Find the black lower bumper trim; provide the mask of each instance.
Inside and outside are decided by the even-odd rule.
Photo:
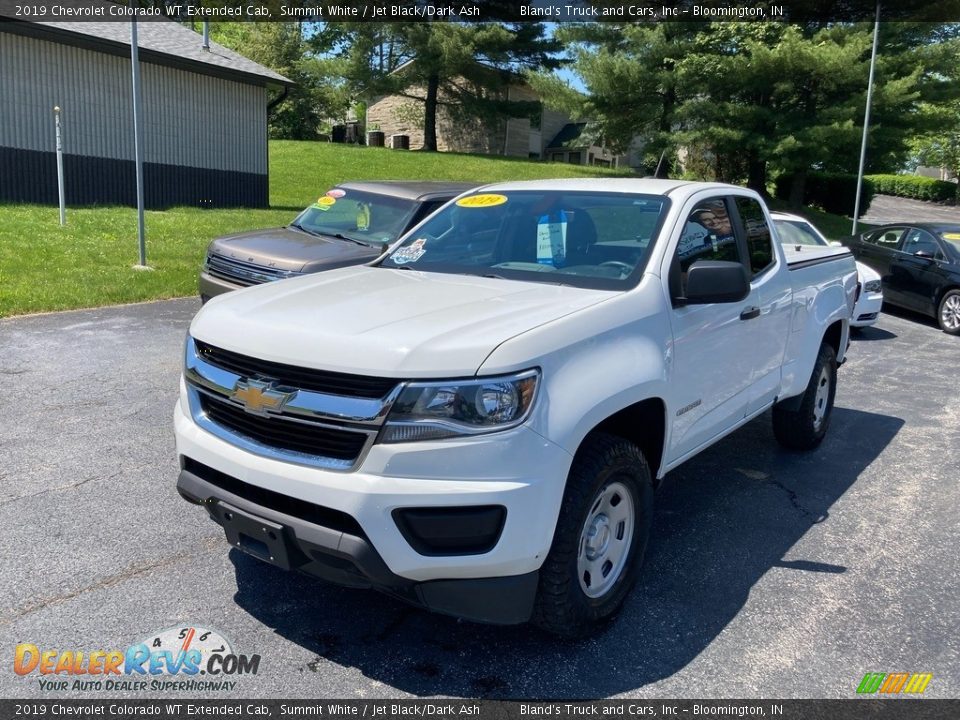
[[[204,506],[212,519],[222,526],[231,545],[264,561],[285,569],[294,569],[339,585],[375,589],[436,612],[490,624],[516,624],[528,621],[531,617],[538,583],[538,570],[522,575],[490,578],[447,579],[416,582],[394,574],[356,524],[358,534],[321,526],[281,511],[292,509],[300,515],[301,505],[280,501],[279,508],[253,503],[242,490],[244,483],[234,484],[224,482],[224,474],[193,460],[182,458],[177,490],[186,501]],[[276,500],[288,497],[266,490],[258,499]],[[230,491],[238,489],[244,494],[239,496]],[[322,511],[313,517],[328,517]]]

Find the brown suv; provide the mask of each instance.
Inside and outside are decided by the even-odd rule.
[[[216,238],[210,243],[199,279],[199,291],[202,302],[227,291],[289,277],[372,261],[397,239],[449,200],[476,187],[477,183],[400,181],[342,183],[329,191],[284,227],[253,231]]]

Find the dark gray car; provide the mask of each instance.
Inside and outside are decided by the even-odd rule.
[[[217,238],[210,243],[199,280],[200,297],[204,303],[214,296],[232,290],[279,279],[372,261],[404,233],[452,198],[476,187],[475,183],[402,181],[343,183],[328,191],[285,227],[246,232]]]

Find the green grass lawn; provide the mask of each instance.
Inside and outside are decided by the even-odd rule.
[[[147,262],[153,271],[137,271],[131,268],[139,262],[135,209],[123,207],[68,208],[66,227],[60,228],[57,207],[30,205],[0,205],[0,317],[28,313],[90,307],[193,295],[197,292],[197,276],[207,244],[213,237],[239,231],[286,224],[302,209],[335,184],[349,180],[392,179],[424,179],[490,182],[511,179],[618,175],[614,170],[472,155],[419,153],[312,142],[270,141],[270,210],[206,210],[185,207],[146,212]]]
[[[630,169],[617,170],[489,156],[446,153],[429,153],[398,151],[383,148],[290,141],[270,141],[270,201],[272,207],[302,208],[335,184],[348,180],[436,180],[489,182],[564,177],[603,177],[631,175]]]

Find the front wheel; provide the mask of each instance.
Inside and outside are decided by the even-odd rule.
[[[810,450],[818,446],[825,436],[831,419],[836,389],[837,367],[835,351],[831,345],[824,343],[820,347],[810,380],[798,406],[794,410],[784,403],[773,407],[773,428],[776,439],[784,447],[795,450]]]
[[[938,308],[937,318],[940,328],[946,333],[953,335],[960,335],[960,290],[949,290],[942,298]]]
[[[540,582],[533,620],[541,628],[564,637],[582,637],[590,633],[616,613],[636,579],[649,538],[653,509],[653,488],[650,470],[642,453],[636,445],[619,437],[596,433],[587,438],[575,457],[568,480],[551,550],[540,572]]]

